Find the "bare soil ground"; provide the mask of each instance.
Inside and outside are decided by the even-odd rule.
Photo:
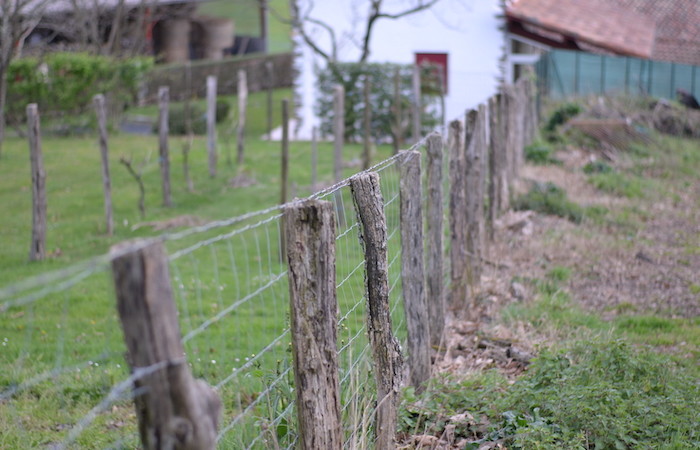
[[[446,342],[436,358],[437,371],[466,373],[496,366],[509,376],[518,376],[525,368],[528,355],[534,355],[536,344],[556,337],[532,332],[527,324],[506,327],[499,321],[499,312],[509,303],[532,301],[535,294],[522,279],[543,279],[552,268],[565,267],[571,270],[565,287],[574,302],[584,310],[597,313],[607,320],[620,313],[657,315],[667,317],[695,317],[700,315],[700,226],[700,183],[697,178],[679,188],[670,180],[664,186],[664,195],[633,199],[618,197],[598,191],[587,180],[581,168],[597,155],[580,149],[570,149],[557,155],[563,165],[526,166],[522,169],[519,189],[522,193],[532,181],[551,182],[565,189],[570,200],[584,206],[599,205],[609,209],[605,221],[596,223],[591,221],[575,224],[565,219],[532,212],[506,212],[497,223],[494,242],[489,245],[481,288],[478,293],[478,321],[452,320],[448,324]],[[613,164],[622,168],[629,163],[623,155]],[[649,176],[654,177],[654,161],[649,161]],[[632,210],[632,217],[624,218]]]

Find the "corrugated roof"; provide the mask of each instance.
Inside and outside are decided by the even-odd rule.
[[[637,11],[631,11],[612,1],[596,0],[515,0],[508,5],[506,11],[507,17],[561,34],[571,39],[602,48],[614,53],[630,55],[647,58],[651,57],[654,49],[656,25],[655,20]]]

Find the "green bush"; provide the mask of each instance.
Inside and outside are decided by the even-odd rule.
[[[7,113],[9,119],[16,122],[23,120],[27,103],[37,103],[42,114],[80,114],[91,108],[93,96],[101,92],[108,96],[112,104],[122,108],[134,103],[140,82],[153,63],[148,58],[136,58],[120,60],[104,56],[98,56],[81,53],[63,53],[57,52],[48,54],[40,58],[34,57],[23,58],[12,61],[7,71],[8,81]]]
[[[328,67],[319,72],[319,96],[316,106],[316,113],[321,119],[321,133],[332,134],[333,124],[333,89],[336,84],[343,84],[345,91],[345,139],[349,141],[360,141],[363,133],[363,113],[365,108],[363,96],[365,76],[369,77],[371,84],[370,99],[372,115],[371,124],[373,140],[385,140],[393,136],[392,129],[395,117],[392,111],[394,100],[394,74],[398,69],[400,80],[401,108],[404,118],[404,139],[410,135],[408,116],[411,107],[413,66],[394,64],[376,64],[341,63],[335,65],[341,76],[340,80]],[[430,67],[425,67],[423,79],[424,90],[421,101],[423,109],[422,135],[430,131],[440,122],[438,107],[440,101],[435,89],[431,88],[434,84],[432,75],[435,71]]]

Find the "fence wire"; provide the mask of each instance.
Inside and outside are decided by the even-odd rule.
[[[289,320],[289,300],[286,259],[281,253],[282,207],[272,208],[158,237],[165,244],[169,254],[171,282],[178,311],[186,360],[195,376],[214,386],[223,401],[223,417],[219,428],[218,447],[240,449],[294,448],[297,441]],[[139,446],[138,427],[133,402],[144,391],[132,388],[141,379],[162,368],[162,364],[130,371],[124,356],[126,351],[116,308],[110,263],[124,253],[118,250],[53,273],[45,274],[0,289],[0,417],[4,429],[14,430],[0,439],[1,448],[45,446],[52,448],[131,448]],[[339,309],[338,338],[343,424],[346,448],[359,448],[371,441],[376,392],[367,332],[364,256],[348,179],[311,197],[335,202],[337,230],[336,245],[336,274]],[[399,178],[398,157],[393,157],[369,169],[380,173],[388,233],[390,298],[394,331],[403,343],[406,336],[400,286]]]

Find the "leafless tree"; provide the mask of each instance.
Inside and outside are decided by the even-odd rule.
[[[308,0],[304,3],[306,7],[302,11],[298,0],[290,0],[291,19],[289,22],[293,28],[311,49],[328,63],[330,69],[337,78],[341,78],[336,66],[338,59],[338,40],[335,32],[329,24],[311,16],[314,4],[313,0]],[[385,0],[370,0],[368,13],[364,19],[362,35],[356,40],[360,49],[360,56],[357,62],[362,63],[367,61],[371,52],[371,40],[375,25],[381,20],[396,20],[431,8],[441,0],[402,0],[402,7],[397,10],[390,10],[386,4]],[[309,26],[318,26],[327,32],[331,42],[329,49],[323,49],[319,43],[313,39],[308,30]]]
[[[7,91],[7,73],[9,65],[23,46],[24,41],[41,20],[49,0],[0,0],[0,119],[0,157],[2,153],[2,145],[5,136]]]

